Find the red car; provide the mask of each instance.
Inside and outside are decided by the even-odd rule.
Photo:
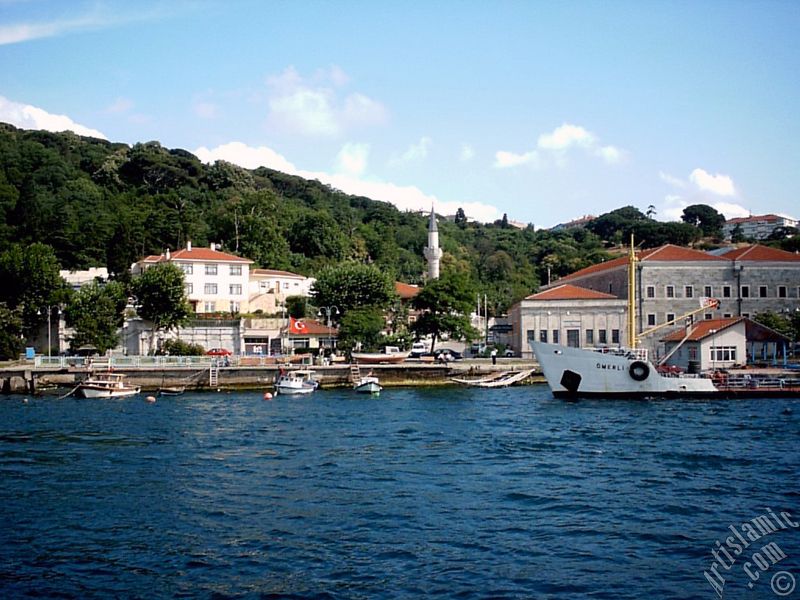
[[[232,355],[232,352],[224,348],[212,348],[206,352],[206,355],[215,356],[228,356]]]

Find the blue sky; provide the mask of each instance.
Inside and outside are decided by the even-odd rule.
[[[463,206],[468,217],[485,221],[502,217],[545,228],[587,214],[599,214],[629,204],[646,211],[653,204],[660,219],[677,219],[687,204],[708,203],[730,217],[773,212],[798,216],[797,168],[800,163],[800,2],[726,2],[346,1],[96,1],[0,0],[0,120],[25,128],[68,129],[129,143],[157,140],[167,147],[188,149],[207,162],[222,158],[251,168],[260,164],[325,182],[345,191],[391,202],[403,209],[435,208],[446,215]]]

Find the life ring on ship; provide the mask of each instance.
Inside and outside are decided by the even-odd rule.
[[[639,361],[635,361],[631,363],[629,369],[629,373],[630,377],[636,381],[644,381],[649,376],[650,370],[649,366],[645,362]]]

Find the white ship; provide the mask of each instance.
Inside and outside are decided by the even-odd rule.
[[[645,349],[581,349],[532,341],[531,346],[554,396],[559,397],[588,397],[621,398],[716,396],[719,392],[712,379],[692,374],[661,374],[650,361]]]

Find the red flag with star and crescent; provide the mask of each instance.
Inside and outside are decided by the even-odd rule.
[[[307,333],[307,327],[305,323],[301,320],[295,319],[294,317],[290,317],[289,329],[289,333],[294,334],[303,334]]]

